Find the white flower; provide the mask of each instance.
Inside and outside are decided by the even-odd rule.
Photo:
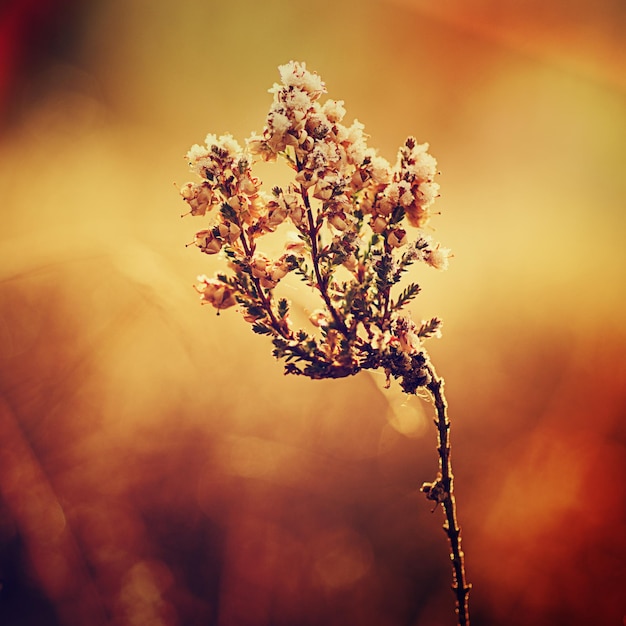
[[[218,228],[219,232],[221,238],[231,243],[235,241],[240,237],[241,233],[241,229],[238,225],[230,222],[219,224]]]
[[[205,182],[198,184],[188,182],[180,190],[180,194],[190,207],[190,214],[194,216],[203,216],[211,206],[214,197],[213,192],[209,184]]]
[[[216,254],[222,249],[222,242],[216,238],[212,230],[205,229],[196,233],[194,240],[195,245],[203,252],[207,254]]]
[[[451,250],[447,248],[442,248],[438,243],[435,248],[425,251],[424,258],[425,262],[432,267],[439,270],[446,270],[449,265],[449,260],[452,255]]]
[[[430,206],[435,200],[438,196],[438,193],[440,188],[439,184],[435,182],[423,182],[418,186],[417,190],[418,200],[421,205],[425,207]]]
[[[269,208],[267,219],[267,224],[271,231],[275,230],[281,224],[287,219],[288,214],[288,210],[278,202],[272,202]]]
[[[324,104],[322,108],[323,111],[329,121],[334,123],[337,122],[341,122],[346,113],[346,110],[344,106],[344,101],[339,101],[328,99]]]
[[[278,68],[282,84],[286,87],[296,87],[305,91],[312,96],[317,97],[326,91],[324,83],[316,73],[309,72],[306,68],[306,64],[293,61],[290,61],[288,64],[282,65]]]
[[[388,182],[390,177],[391,166],[387,160],[382,157],[375,155],[371,156],[366,153],[366,157],[370,156],[370,164],[367,168],[368,171],[374,184],[382,184]]]
[[[234,296],[234,289],[229,285],[218,279],[208,278],[204,275],[198,276],[198,284],[194,286],[199,295],[203,304],[208,303],[212,305],[219,310],[231,307],[236,304],[236,300]]]
[[[277,99],[285,104],[287,108],[295,113],[298,112],[302,113],[307,111],[312,105],[312,101],[310,95],[306,92],[299,89],[294,89],[290,90],[280,89],[277,93]],[[298,123],[303,119],[303,115],[293,116]]]
[[[384,216],[379,215],[372,218],[370,222],[370,225],[374,233],[379,234],[383,233],[387,227],[387,221]]]
[[[415,162],[411,168],[411,170],[420,181],[430,181],[436,176],[437,170],[437,160],[425,151],[429,148],[428,144],[423,144],[419,146],[420,150],[415,156]]]
[[[260,135],[253,133],[246,141],[248,152],[253,155],[258,155],[265,161],[272,161],[276,160],[276,154],[270,147],[266,138]]]
[[[270,262],[270,260],[265,254],[261,253],[256,253],[252,259],[250,267],[253,276],[257,278],[261,278],[265,275],[267,266]]]
[[[331,226],[340,231],[345,231],[350,229],[351,222],[345,212],[340,210],[341,211],[334,211],[328,215],[328,222]]]
[[[214,142],[215,135],[211,134],[208,135],[206,141],[207,145],[212,145],[213,143],[227,152],[233,158],[243,152],[240,145],[229,132],[225,134],[220,136],[218,140]],[[211,143],[209,143],[209,138],[211,138]]]
[[[390,246],[394,248],[401,247],[407,243],[407,233],[404,229],[398,228],[394,228],[387,236],[387,241]]]
[[[193,172],[200,176],[204,176],[204,169],[210,162],[210,154],[208,150],[205,146],[201,146],[195,143],[189,150],[186,155],[186,158]]]
[[[268,117],[269,124],[274,132],[281,134],[285,134],[289,131],[291,127],[291,123],[288,117],[283,112],[275,111],[271,113],[269,119]]]
[[[401,194],[399,198],[399,204],[404,207],[407,207],[411,205],[415,199],[413,195],[409,189],[405,189]]]

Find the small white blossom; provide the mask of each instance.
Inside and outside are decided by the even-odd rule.
[[[235,305],[236,301],[233,288],[219,279],[209,278],[204,275],[198,276],[198,282],[195,286],[196,291],[200,294],[201,302],[210,304],[219,310],[228,308]]]
[[[216,238],[212,230],[206,229],[196,233],[194,241],[195,245],[203,252],[207,254],[216,254],[222,249],[222,242]]]
[[[278,68],[282,84],[286,87],[296,87],[308,93],[312,96],[317,97],[326,91],[324,83],[316,73],[309,72],[306,68],[306,64],[293,61],[290,61],[288,64],[282,65]]]
[[[450,249],[440,247],[438,244],[436,247],[427,251],[424,256],[425,262],[432,267],[439,270],[447,270],[449,265],[449,260],[452,255]]]
[[[341,122],[346,113],[343,101],[338,101],[329,99],[325,103],[322,109],[328,120],[333,123],[337,122]]]
[[[190,214],[194,216],[204,216],[212,205],[214,194],[210,186],[205,182],[198,184],[189,182],[184,185],[180,191],[182,197],[190,205]]]
[[[422,373],[422,339],[436,334],[432,321],[419,328],[400,311],[420,292],[417,284],[409,284],[404,290],[391,292],[413,262],[421,262],[438,269],[446,269],[452,252],[434,243],[422,232],[415,233],[410,227],[424,228],[432,214],[430,207],[438,196],[437,161],[428,153],[428,145],[409,137],[399,149],[394,167],[371,146],[363,124],[358,119],[344,123],[346,112],[343,100],[320,100],[326,88],[321,78],[304,64],[293,61],[279,67],[280,81],[271,88],[272,100],[262,133],[251,133],[243,149],[231,134],[207,134],[204,145],[192,145],[186,156],[192,170],[202,179],[199,183],[188,183],[179,190],[192,215],[205,216],[214,208],[208,227],[197,232],[193,243],[207,255],[223,251],[230,275],[212,279],[201,277],[196,288],[202,301],[220,309],[239,303],[242,314],[258,333],[272,335],[278,357],[287,359],[287,371],[319,378],[346,376],[364,368],[382,368],[401,381],[404,391],[411,392],[426,384]],[[305,331],[292,332],[287,300],[279,296],[280,282],[292,271],[321,297],[325,307],[312,313],[310,321],[324,331],[313,341]],[[252,158],[272,161],[282,157],[294,172],[288,186],[265,193],[253,172]],[[282,255],[274,261],[263,252],[262,238],[270,232],[280,237],[287,221],[296,228],[283,239]]]

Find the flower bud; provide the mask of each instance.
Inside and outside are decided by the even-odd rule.
[[[251,264],[251,271],[253,276],[257,278],[261,278],[265,276],[267,267],[270,262],[269,258],[265,255],[261,253],[254,254]]]
[[[212,230],[205,229],[196,233],[194,243],[201,251],[207,254],[214,254],[219,252],[222,247],[222,242],[216,238]]]
[[[335,186],[332,182],[324,180],[318,180],[315,186],[313,197],[314,197],[323,201],[329,200],[333,195]]]
[[[236,300],[234,295],[235,291],[231,286],[218,279],[209,278],[203,275],[198,277],[198,283],[195,287],[196,291],[200,294],[201,300],[203,304],[208,303],[212,305],[218,310],[228,308],[236,304]]]
[[[312,172],[308,170],[304,169],[298,172],[295,177],[296,181],[302,185],[306,189],[307,189],[316,184],[318,180],[318,176],[316,172]]]
[[[403,246],[407,243],[407,234],[405,230],[400,228],[396,228],[390,232],[387,237],[387,241],[390,246],[395,248]]]
[[[331,213],[328,217],[328,223],[335,228],[340,231],[345,231],[350,228],[350,224],[346,214],[343,210]]]
[[[194,216],[203,216],[210,207],[213,197],[213,192],[210,186],[206,183],[195,184],[190,182],[185,184],[181,189],[180,193],[183,198],[189,205],[191,209],[190,214]]]
[[[231,243],[235,241],[240,237],[241,233],[241,228],[237,224],[230,222],[226,222],[219,224],[218,229],[221,238]]]
[[[379,234],[383,233],[387,227],[387,220],[383,216],[377,215],[379,216],[373,217],[370,221],[370,225],[374,233]]]

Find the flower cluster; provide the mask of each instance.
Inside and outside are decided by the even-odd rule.
[[[196,288],[203,303],[209,303],[219,310],[237,305],[256,333],[270,335],[276,357],[285,361],[285,372],[319,378],[345,377],[364,369],[384,368],[388,375],[399,379],[404,391],[411,392],[429,383],[423,339],[438,335],[441,323],[437,318],[417,324],[402,310],[419,292],[419,286],[412,282],[397,294],[394,289],[410,266],[418,261],[437,269],[446,269],[451,252],[432,241],[425,231],[438,190],[436,161],[427,151],[429,146],[409,137],[400,149],[394,166],[368,146],[363,125],[356,120],[348,125],[343,122],[346,112],[343,101],[321,99],[326,90],[321,78],[295,61],[279,67],[281,82],[271,89],[273,100],[262,133],[250,136],[244,148],[230,135],[207,135],[204,146],[194,145],[185,156],[200,181],[184,185],[180,192],[192,215],[205,220],[193,243],[205,254],[222,254],[230,271],[212,278],[200,275]],[[310,314],[311,328],[293,330],[288,299],[276,295],[276,287],[289,274],[294,274],[319,296],[319,307]],[[253,160],[272,161],[283,158],[294,171],[290,185],[265,193],[252,171]],[[284,251],[273,259],[258,248],[261,237],[278,230],[285,231]]]

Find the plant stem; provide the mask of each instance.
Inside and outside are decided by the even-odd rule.
[[[426,368],[432,380],[426,386],[433,396],[436,412],[435,424],[438,432],[438,447],[440,476],[437,482],[441,493],[431,498],[443,504],[446,520],[443,526],[450,543],[452,564],[454,576],[452,589],[456,597],[456,610],[459,626],[470,626],[468,600],[471,584],[467,582],[464,560],[464,554],[461,547],[461,532],[457,519],[455,498],[453,488],[453,477],[451,461],[450,428],[450,421],[447,414],[447,404],[444,393],[444,380],[438,377],[432,365],[428,364]]]
[[[270,320],[271,325],[277,333],[287,339],[292,339],[292,333],[288,331],[287,326],[277,320],[271,305],[271,294],[269,299],[264,292],[259,279],[251,274],[249,275],[255,286],[258,297],[261,301],[263,309],[265,310]],[[253,255],[253,250],[252,246],[249,246],[242,228],[240,238],[246,258],[250,263]]]
[[[344,321],[333,306],[327,288],[328,279],[322,276],[319,265],[319,251],[318,240],[319,228],[316,224],[313,216],[313,212],[308,195],[308,191],[301,185],[300,192],[307,212],[308,228],[311,244],[311,255],[316,279],[319,290],[327,308],[333,319],[339,331],[348,339],[348,330]]]

